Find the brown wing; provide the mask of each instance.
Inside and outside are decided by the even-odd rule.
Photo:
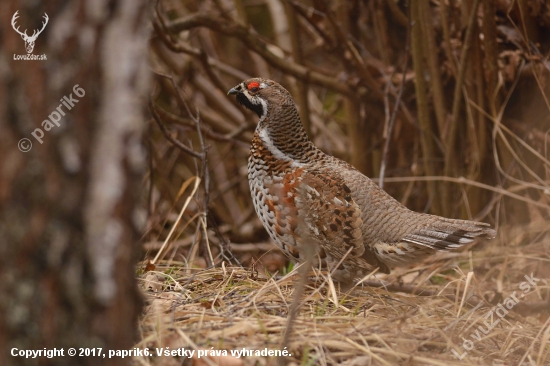
[[[336,258],[341,258],[351,249],[350,255],[354,257],[360,256],[364,251],[361,228],[362,222],[359,208],[352,199],[349,189],[338,176],[325,174],[318,171],[308,171],[303,177],[301,184],[297,188],[296,206],[298,211],[299,224],[301,228],[298,234],[304,238],[310,238],[318,243],[330,254]]]
[[[342,264],[350,276],[361,276],[379,267],[382,272],[389,272],[388,268],[369,250],[365,248],[363,241],[361,210],[352,198],[350,189],[346,185],[341,177],[332,170],[330,174],[324,171],[316,170],[303,173],[301,184],[296,187],[296,205],[298,212],[298,225],[297,232],[302,240],[310,240],[321,246],[329,258],[336,264],[348,253]]]

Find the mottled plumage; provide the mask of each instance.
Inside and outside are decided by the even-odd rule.
[[[235,94],[239,103],[258,114],[260,118],[252,142],[248,165],[248,177],[255,210],[270,236],[289,257],[298,262],[304,261],[304,245],[314,245],[318,257],[330,267],[342,262],[334,274],[337,280],[348,281],[360,278],[377,268],[384,273],[390,273],[390,267],[414,263],[436,252],[457,248],[479,237],[493,238],[496,233],[488,224],[470,221],[449,219],[410,211],[381,189],[367,177],[349,164],[317,149],[309,139],[303,127],[295,104],[288,91],[276,82],[260,78],[252,78],[244,81],[230,90],[228,94]]]

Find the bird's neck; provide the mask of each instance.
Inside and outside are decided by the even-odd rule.
[[[295,105],[286,105],[279,107],[269,108],[265,116],[262,117],[256,129],[256,133],[265,147],[276,157],[280,158],[284,157],[300,161],[307,162],[317,150],[317,149],[308,137],[302,124],[297,110]]]

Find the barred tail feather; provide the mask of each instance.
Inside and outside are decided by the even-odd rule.
[[[441,219],[426,227],[404,237],[403,241],[413,244],[426,247],[440,251],[445,251],[459,248],[464,245],[472,243],[476,238],[494,238],[497,232],[485,223],[463,220]]]

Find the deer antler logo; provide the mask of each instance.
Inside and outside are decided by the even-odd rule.
[[[14,30],[19,34],[20,34],[25,43],[25,46],[27,53],[31,54],[34,48],[35,42],[39,34],[43,31],[47,24],[49,19],[46,13],[44,15],[45,22],[42,23],[42,29],[37,32],[35,29],[31,37],[26,34],[27,29],[23,32],[19,31],[19,27],[16,28],[16,20],[19,16],[17,10],[12,18],[11,24]]]

